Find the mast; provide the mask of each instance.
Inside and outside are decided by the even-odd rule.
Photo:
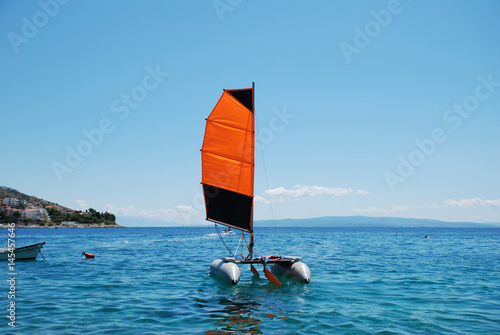
[[[253,207],[252,209],[252,226],[250,243],[249,248],[250,258],[253,259],[253,251],[254,241],[253,222]],[[255,106],[254,102],[255,90],[255,84],[256,83],[252,82],[252,96],[253,114],[255,119]],[[255,143],[254,144],[255,146]]]
[[[253,257],[253,246],[254,242],[253,237],[253,201],[252,203],[252,229],[250,235],[250,245],[248,246],[248,250],[250,253],[250,259],[254,258]],[[252,105],[253,109],[252,111],[254,119],[255,121],[255,83],[256,82],[252,81]],[[254,272],[253,265],[252,266],[252,272]],[[255,140],[254,142],[254,147],[255,145]],[[254,133],[255,135],[255,131],[254,129]],[[254,164],[255,166],[255,161]]]

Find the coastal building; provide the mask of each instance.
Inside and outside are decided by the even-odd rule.
[[[44,208],[28,208],[23,211],[22,215],[22,219],[27,220],[25,219],[37,220],[50,221],[50,218],[47,212]]]
[[[30,219],[34,220],[39,219],[41,220],[41,216],[38,210],[39,209],[33,208],[27,208],[29,209],[25,209],[22,214],[22,218],[23,220]]]
[[[6,214],[12,216],[14,216],[15,211],[16,212],[20,213],[22,219],[22,214],[23,210],[19,209],[12,208],[8,207],[5,207],[6,211]]]
[[[40,208],[39,211],[42,218],[42,220],[49,222],[51,221],[50,217],[48,213],[44,208]]]
[[[5,205],[10,206],[17,205],[19,204],[19,200],[15,198],[7,197],[5,198],[4,198],[2,202],[4,206]]]

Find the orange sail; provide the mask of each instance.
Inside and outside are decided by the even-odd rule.
[[[221,223],[248,231],[252,231],[252,221],[254,186],[254,144],[255,140],[254,127],[254,88],[247,89],[225,90],[215,107],[207,119],[204,139],[202,149],[202,180],[207,216],[207,220]]]

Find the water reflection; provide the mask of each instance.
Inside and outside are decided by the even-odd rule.
[[[258,308],[260,304],[254,301],[244,302],[239,302],[224,298],[220,298],[219,305],[224,308],[211,311],[210,316],[217,328],[216,330],[211,330],[206,332],[206,335],[239,333],[256,334],[261,334],[260,325],[263,321],[255,317],[254,313],[254,309]]]
[[[204,309],[209,316],[209,330],[204,334],[259,334],[278,331],[286,323],[288,327],[294,323],[298,329],[305,327],[295,315],[301,315],[303,311],[304,301],[302,297],[310,295],[311,285],[301,283],[282,277],[283,286],[279,287],[270,283],[267,279],[251,276],[251,283],[241,282],[237,285],[233,285],[216,282],[208,282],[217,284],[216,288],[212,285],[207,285],[206,299],[197,299],[198,307]]]

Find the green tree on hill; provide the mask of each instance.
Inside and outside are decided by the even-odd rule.
[[[0,222],[3,223],[8,223],[12,221],[12,220],[11,216],[7,215],[4,211],[0,209]]]
[[[50,216],[53,223],[60,223],[63,221],[72,221],[82,223],[99,223],[104,222],[111,225],[116,223],[116,219],[115,215],[107,212],[101,213],[90,207],[89,210],[84,212],[80,211],[67,213],[63,213],[53,208],[48,208],[47,210]]]

